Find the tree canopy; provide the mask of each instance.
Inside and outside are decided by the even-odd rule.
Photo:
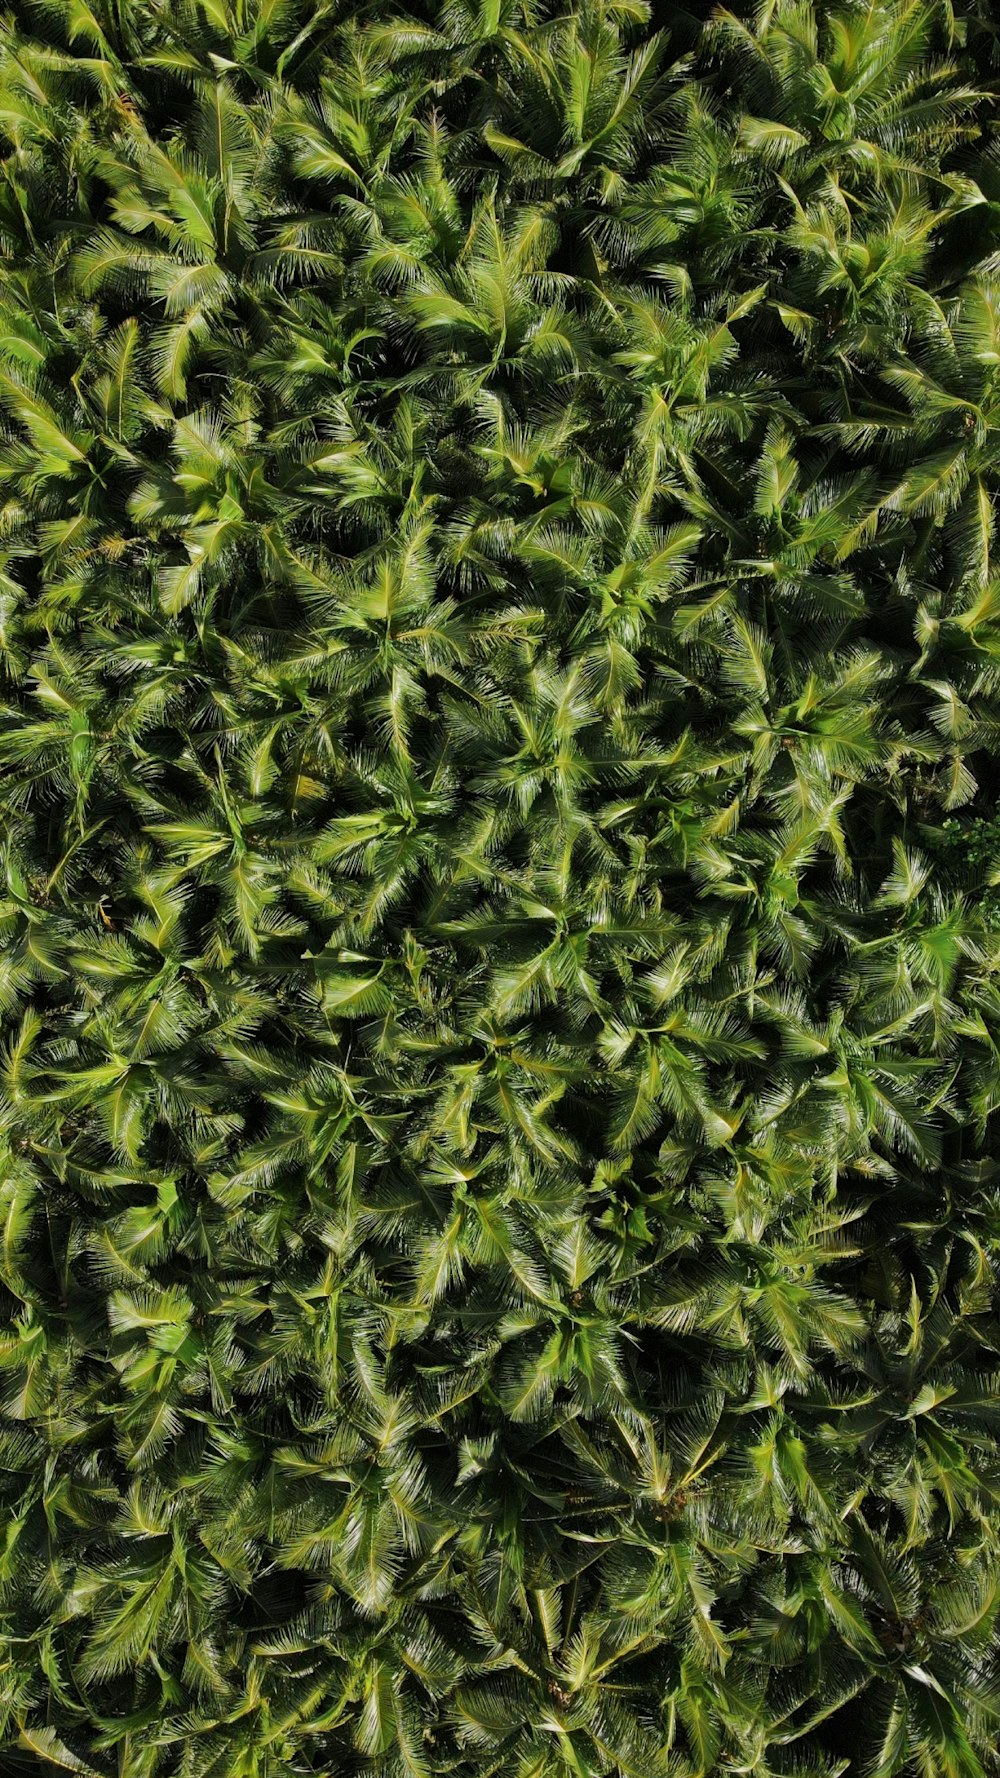
[[[1000,1771],[1000,819],[1000,583],[993,557],[1000,451],[1000,34],[991,0],[771,0],[730,8],[590,0],[17,0],[0,20],[0,1320],[0,1766],[14,1778],[681,1778],[996,1778]]]

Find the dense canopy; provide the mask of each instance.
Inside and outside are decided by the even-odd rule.
[[[17,0],[0,28],[0,1001],[4,1032],[0,1105],[0,1768],[12,1777],[207,1778],[995,1778],[1000,1772],[1000,887],[1000,578],[992,573],[1000,449],[1000,43],[991,0],[771,0],[727,9],[599,0]]]

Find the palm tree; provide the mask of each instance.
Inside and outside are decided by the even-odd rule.
[[[1,1207],[0,1744],[5,1772],[128,1778],[444,1778],[451,1773],[516,1778],[991,1778],[997,1765],[998,1205],[991,1123],[1000,1101],[993,792],[997,705],[994,35],[987,8],[926,0],[654,9],[640,0],[420,0],[408,9],[281,0],[97,0],[65,9],[13,7],[0,30]]]

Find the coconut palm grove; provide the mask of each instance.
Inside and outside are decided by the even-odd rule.
[[[0,24],[0,1772],[8,1778],[996,1778],[1000,1773],[1000,258],[1000,15],[989,0],[738,0],[731,8],[641,0],[10,0]]]

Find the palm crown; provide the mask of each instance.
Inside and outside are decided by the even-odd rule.
[[[425,0],[408,11],[284,0],[81,0],[8,12],[0,42],[3,776],[3,1496],[0,1719],[7,1767],[152,1778],[271,1778],[356,1769],[396,1778],[980,1777],[997,1772],[998,1208],[991,1121],[1000,1099],[994,863],[974,843],[995,791],[1000,605],[991,559],[997,471],[995,32],[988,9],[915,0],[687,11],[634,0]]]

